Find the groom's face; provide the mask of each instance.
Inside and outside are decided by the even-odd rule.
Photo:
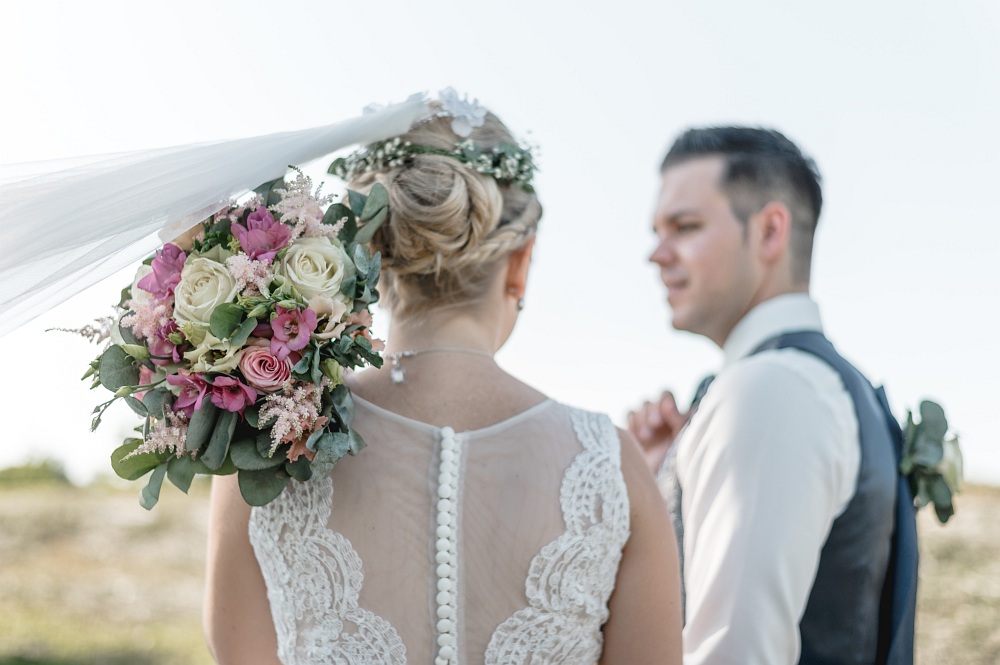
[[[672,323],[675,328],[703,335],[722,345],[735,325],[749,309],[759,281],[759,271],[748,244],[745,225],[734,215],[728,198],[718,185],[725,165],[721,157],[699,157],[670,167],[664,172],[653,224],[658,243],[649,260],[658,266],[672,312]]]

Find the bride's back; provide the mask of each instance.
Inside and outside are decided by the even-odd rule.
[[[394,413],[358,398],[355,425],[370,444],[363,453],[336,466],[329,477],[291,490],[269,506],[255,511],[250,531],[269,590],[283,663],[336,662],[337,654],[352,662],[434,662],[432,656],[454,657],[461,663],[519,663],[530,653],[549,662],[592,662],[600,657],[600,629],[629,527],[627,494],[621,474],[618,436],[607,419],[545,400],[488,427],[457,433]]]

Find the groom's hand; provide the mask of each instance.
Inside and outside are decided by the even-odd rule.
[[[656,402],[647,401],[638,409],[628,412],[628,429],[641,445],[647,464],[653,473],[656,474],[676,436],[687,420],[687,414],[680,412],[671,391],[665,391]]]

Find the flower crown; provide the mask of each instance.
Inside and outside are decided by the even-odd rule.
[[[517,185],[526,191],[533,192],[532,182],[535,168],[530,148],[512,143],[501,143],[490,149],[484,149],[469,138],[474,128],[484,125],[487,110],[477,100],[459,96],[454,89],[448,88],[438,93],[439,110],[421,122],[426,122],[438,117],[451,117],[451,127],[456,135],[464,138],[452,150],[448,150],[416,145],[399,137],[371,144],[346,157],[336,159],[327,171],[348,182],[365,173],[381,171],[403,165],[415,155],[432,154],[447,156],[466,164],[479,173],[490,176],[502,183]]]
[[[530,149],[511,143],[501,143],[490,149],[482,149],[471,139],[466,139],[456,144],[452,151],[414,144],[396,137],[390,140],[374,143],[345,157],[336,159],[329,167],[328,172],[348,182],[365,173],[382,171],[403,165],[415,155],[428,154],[447,156],[466,164],[478,173],[490,176],[502,183],[514,184],[529,192],[534,191],[531,183],[535,172],[535,167]]]

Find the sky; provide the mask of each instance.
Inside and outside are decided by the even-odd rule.
[[[653,247],[651,221],[660,161],[672,138],[689,126],[732,123],[777,127],[816,159],[824,178],[825,205],[816,241],[812,286],[830,338],[876,384],[885,383],[898,416],[928,397],[942,403],[964,448],[967,480],[1000,484],[1000,444],[992,426],[1000,391],[1000,355],[994,345],[1000,284],[1000,232],[993,193],[1000,166],[1000,6],[991,0],[845,2],[544,2],[517,0],[498,3],[386,0],[378,2],[176,0],[172,2],[4,0],[0,13],[0,61],[6,63],[0,103],[0,165],[169,146],[325,125],[357,114],[370,102],[389,102],[450,86],[480,99],[521,136],[540,147],[536,186],[544,208],[524,311],[512,338],[497,357],[503,367],[562,402],[607,412],[621,425],[628,409],[668,387],[685,399],[722,358],[710,341],[671,329],[664,290],[647,258]],[[135,422],[126,408],[89,434],[90,409],[105,397],[78,380],[98,350],[79,338],[45,329],[79,326],[108,313],[134,267],[81,293],[0,340],[4,370],[0,383],[0,466],[51,456],[81,482],[109,469],[107,456]]]

